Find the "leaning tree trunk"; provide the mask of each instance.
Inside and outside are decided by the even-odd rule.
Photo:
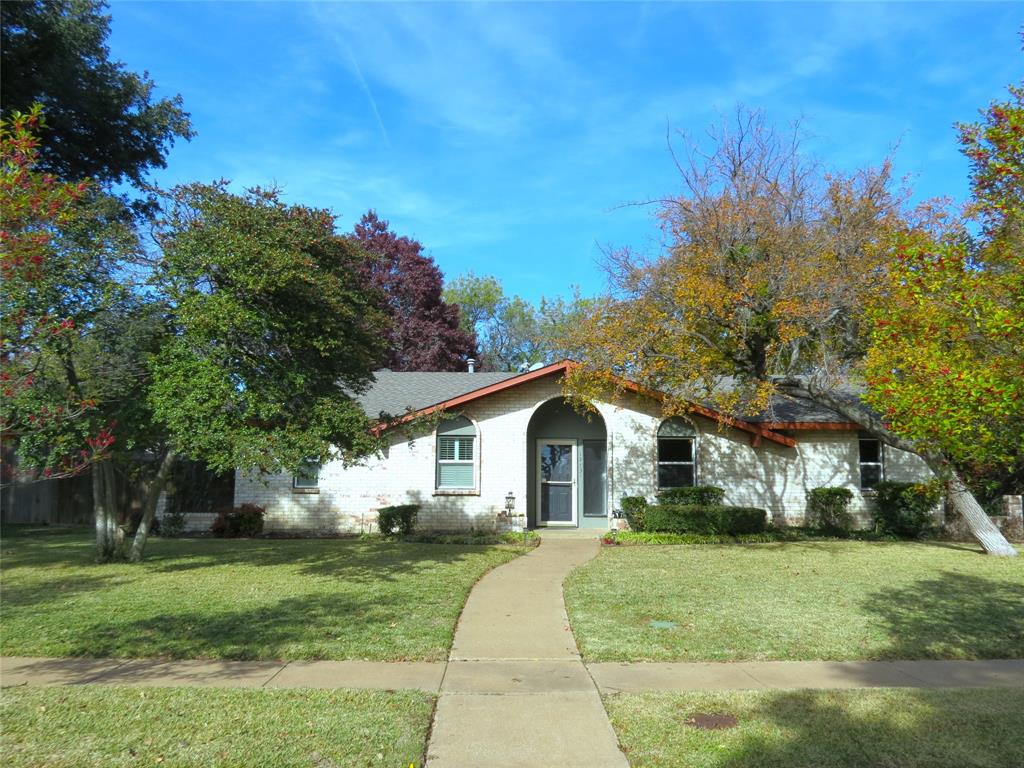
[[[166,486],[177,457],[174,450],[168,449],[160,466],[148,489],[141,520],[135,534],[128,557],[131,562],[138,562],[142,559],[160,496]]]
[[[964,519],[972,533],[988,554],[1009,557],[1018,556],[1016,548],[1010,544],[985,512],[956,472],[947,469],[949,475],[946,485],[948,502]]]

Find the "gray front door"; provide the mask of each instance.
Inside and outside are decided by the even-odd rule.
[[[577,526],[577,498],[576,487],[577,477],[576,440],[539,439],[537,448],[538,464],[538,494],[539,506],[538,525],[543,526]]]

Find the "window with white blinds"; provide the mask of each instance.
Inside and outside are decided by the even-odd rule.
[[[473,489],[475,485],[475,453],[476,431],[473,423],[461,416],[444,422],[438,427],[437,446],[437,462],[436,485],[438,489]]]

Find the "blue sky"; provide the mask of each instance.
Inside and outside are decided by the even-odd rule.
[[[808,147],[830,167],[846,170],[878,163],[893,148],[897,175],[907,177],[915,198],[966,196],[966,163],[957,150],[952,123],[975,118],[977,110],[1021,78],[1020,6],[1009,4],[685,4],[645,3],[415,4],[112,2],[112,54],[134,70],[148,70],[163,93],[181,93],[199,136],[171,151],[168,168],[153,176],[159,183],[230,178],[239,186],[279,184],[291,201],[331,208],[344,232],[371,206],[399,232],[420,239],[449,278],[470,271],[497,276],[508,291],[532,299],[567,293],[574,284],[590,295],[605,285],[599,265],[602,245],[656,251],[659,243],[652,208],[624,204],[671,195],[680,188],[666,142],[667,127],[698,136],[738,104],[764,109],[770,121],[783,126],[799,118],[812,136]]]

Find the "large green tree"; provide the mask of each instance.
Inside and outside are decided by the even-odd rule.
[[[888,164],[850,174],[826,173],[800,150],[799,132],[776,133],[759,114],[739,112],[735,121],[718,131],[710,148],[693,147],[679,163],[684,191],[659,209],[669,247],[661,257],[646,262],[622,253],[613,263],[614,289],[588,322],[581,323],[573,333],[584,363],[567,377],[568,393],[580,402],[615,389],[621,374],[669,394],[666,408],[684,412],[691,401],[710,399],[731,412],[762,411],[777,394],[826,406],[894,447],[918,453],[947,485],[947,497],[989,553],[1016,555],[965,487],[950,456],[903,435],[854,393],[864,381],[864,358],[871,344],[872,321],[866,310],[887,285],[893,243],[919,225],[903,216],[900,195],[893,192]]]
[[[110,198],[86,196],[86,186],[67,185],[32,168],[35,146],[27,118],[20,117],[13,131],[4,126],[3,335],[2,425],[5,438],[17,434],[21,463],[51,477],[92,468],[98,559],[141,558],[160,493],[180,456],[204,460],[213,469],[297,470],[308,459],[355,458],[375,450],[371,426],[353,397],[366,386],[387,349],[382,297],[364,281],[367,254],[333,230],[333,218],[325,211],[283,203],[273,190],[233,194],[223,184],[182,186],[164,195],[143,285],[132,284],[131,268],[144,260],[134,228],[107,208]],[[152,465],[142,518],[132,542],[126,541],[115,501],[114,466],[134,467],[140,454]]]
[[[356,459],[376,450],[371,424],[354,396],[363,391],[389,350],[384,297],[364,280],[369,256],[352,241],[335,235],[333,217],[328,211],[284,203],[276,191],[256,189],[237,195],[223,183],[182,185],[167,193],[156,230],[157,264],[150,288],[166,302],[171,335],[151,359],[148,403],[165,436],[160,473],[152,488],[129,556],[140,559],[161,488],[179,455],[203,461],[212,470],[298,471],[307,460]]]
[[[40,168],[68,180],[89,178],[103,185],[124,181],[139,185],[150,168],[164,167],[166,155],[176,138],[191,138],[192,129],[180,96],[156,99],[154,82],[145,74],[129,72],[121,61],[111,60],[106,41],[110,32],[110,17],[105,13],[106,3],[95,0],[30,0],[0,3],[0,110],[5,118],[16,112],[27,113],[33,104],[40,103],[46,113],[47,132],[40,156]]]
[[[982,112],[982,121],[960,126],[961,147],[971,163],[971,194],[966,220],[909,233],[898,239],[883,290],[869,307],[873,330],[865,366],[870,386],[866,399],[886,416],[893,430],[927,448],[949,456],[979,488],[1010,492],[1024,474],[1024,88],[1010,87],[1010,99],[994,102]]]

